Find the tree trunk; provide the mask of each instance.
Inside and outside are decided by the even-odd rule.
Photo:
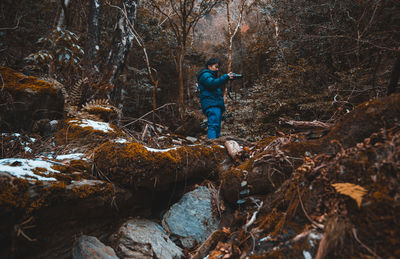
[[[229,41],[227,57],[227,71],[228,73],[231,72],[232,66],[232,50],[233,36],[235,35],[231,35],[228,37],[230,37]],[[224,94],[224,102],[228,101],[227,100],[227,88],[225,85]],[[231,81],[228,82],[229,88],[231,85]]]
[[[69,0],[60,0],[62,8],[60,14],[57,25],[57,27],[61,28],[66,26],[66,21],[68,21],[67,17],[68,19],[67,13],[68,15],[67,9],[69,4]]]
[[[396,61],[393,67],[391,75],[390,80],[387,91],[387,95],[389,95],[395,92],[395,89],[397,86],[400,75],[400,53],[398,53]]]
[[[184,46],[180,46],[178,50],[177,57],[177,64],[176,62],[178,75],[179,93],[178,105],[179,109],[180,117],[183,118],[184,112],[184,87],[183,68],[183,64],[184,60],[185,50]]]
[[[117,37],[116,44],[111,49],[109,55],[108,63],[112,66],[112,73],[111,77],[109,81],[115,86],[116,80],[120,74],[123,70],[125,65],[127,56],[132,46],[132,42],[134,38],[133,34],[128,28],[127,20],[121,12],[119,16],[118,26],[119,34]],[[136,8],[138,0],[123,0],[122,10],[126,8],[126,10],[129,22],[133,26],[136,16]],[[116,101],[120,100],[122,88],[120,87],[114,87],[110,97]]]
[[[99,50],[99,24],[100,4],[100,0],[92,0],[90,3],[88,19],[88,32],[87,51],[86,49],[87,57],[87,62],[86,60],[87,69],[91,75],[95,72],[98,72],[97,62],[96,57]]]

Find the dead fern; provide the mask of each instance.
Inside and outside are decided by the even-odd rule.
[[[69,104],[72,105],[79,106],[82,96],[83,91],[82,89],[84,84],[88,83],[88,78],[86,77],[84,78],[79,80],[75,83],[71,89],[71,93],[69,99]]]
[[[361,186],[349,183],[337,183],[332,185],[335,189],[335,190],[341,194],[346,195],[350,197],[356,201],[359,207],[361,206],[362,199],[365,194],[366,194],[367,190]]]

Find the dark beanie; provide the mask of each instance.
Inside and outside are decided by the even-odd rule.
[[[211,66],[215,64],[219,64],[220,63],[218,59],[216,58],[210,58],[206,63],[205,65],[207,69],[209,65],[210,66]]]

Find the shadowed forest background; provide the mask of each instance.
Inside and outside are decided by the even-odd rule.
[[[0,6],[0,258],[91,258],[95,251],[105,258],[307,258],[400,258],[400,212],[400,0],[280,0],[44,0],[2,0]],[[221,59],[220,76],[230,71],[244,75],[243,79],[230,81],[224,89],[226,110],[220,139],[206,140],[206,117],[202,114],[196,77],[210,57]]]

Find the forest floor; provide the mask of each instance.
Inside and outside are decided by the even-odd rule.
[[[387,97],[369,101],[361,104],[338,120],[327,129],[308,129],[304,130],[277,128],[278,119],[269,124],[262,123],[267,116],[254,107],[263,105],[244,98],[239,102],[228,102],[228,108],[234,115],[225,122],[222,138],[213,141],[173,134],[161,125],[148,125],[140,132],[132,132],[106,121],[114,116],[99,117],[99,113],[114,112],[103,104],[85,111],[77,111],[66,119],[47,120],[37,126],[47,134],[34,134],[26,130],[1,134],[0,181],[0,223],[1,257],[6,258],[70,258],[73,245],[81,234],[93,236],[115,249],[117,255],[124,259],[123,252],[114,240],[116,231],[128,218],[140,216],[161,224],[165,213],[187,193],[204,186],[213,190],[212,216],[219,224],[203,241],[187,247],[175,240],[186,258],[354,258],[398,258],[400,254],[400,227],[398,219],[400,212],[400,93]]]

